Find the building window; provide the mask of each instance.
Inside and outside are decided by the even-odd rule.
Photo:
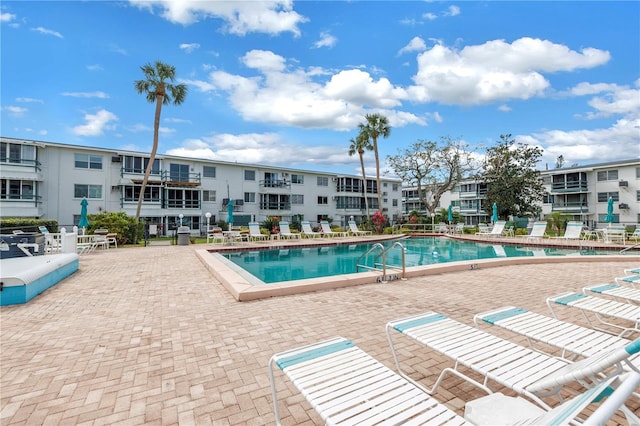
[[[216,176],[216,167],[214,166],[204,166],[203,169],[203,177],[211,178],[215,178]]]
[[[303,205],[304,203],[304,195],[300,194],[292,194],[291,199],[291,204],[299,205]]]
[[[34,189],[35,185],[33,181],[10,180],[6,179],[2,179],[1,184],[0,199],[11,199],[30,200],[34,199]]]
[[[640,179],[640,167],[636,167],[635,172],[636,170],[636,178],[639,179]]]
[[[74,197],[77,198],[102,199],[102,185],[74,184]]]
[[[245,192],[244,195],[244,202],[247,203],[255,203],[256,201],[256,193],[254,192]]]
[[[146,172],[146,169],[149,163],[149,158],[130,156],[124,156],[123,161],[123,170],[125,173],[142,174]],[[160,163],[159,159],[154,159],[152,169],[150,175],[160,175]]]
[[[148,202],[160,202],[161,187],[157,186],[146,186],[143,201]],[[124,201],[129,202],[137,201],[139,197],[141,186],[124,186]]]
[[[392,187],[392,191],[398,191],[398,184],[393,184]]]
[[[610,197],[612,198],[614,202],[618,202],[619,200],[619,193],[617,192],[600,192],[597,194],[597,198],[598,202],[607,202]]]
[[[397,207],[398,205],[398,201],[397,199],[393,199],[392,201],[392,205],[393,207]]]
[[[329,185],[329,179],[328,177],[324,177],[318,176],[317,179],[317,186],[324,186],[328,187]]]
[[[292,174],[291,177],[291,183],[294,184],[304,184],[304,175],[296,174]]]
[[[636,201],[640,202],[640,191],[636,191]]]
[[[244,180],[249,181],[255,181],[255,176],[256,174],[254,170],[244,170]]]
[[[597,174],[597,181],[605,181],[618,180],[618,170],[616,169],[617,170],[612,170],[598,171]]]
[[[320,205],[328,205],[328,197],[326,196],[318,196],[317,199],[317,204]]]
[[[36,150],[34,145],[14,144],[3,142],[0,145],[0,162],[19,163],[35,163],[36,159]]]
[[[215,202],[216,200],[216,191],[214,190],[203,190],[203,201],[206,202]]]
[[[75,154],[74,158],[75,160],[75,167],[85,169],[98,169],[96,170],[102,169],[102,158],[101,156],[82,154]]]
[[[167,204],[166,202],[168,208],[200,208],[200,204],[199,199],[200,191],[196,190],[176,189],[169,189],[167,192]]]

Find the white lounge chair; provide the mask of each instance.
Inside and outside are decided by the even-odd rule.
[[[583,227],[582,222],[574,221],[568,222],[563,236],[555,236],[550,238],[566,240],[580,240]]]
[[[336,236],[341,237],[345,237],[347,236],[347,232],[339,232],[331,230],[330,224],[326,221],[321,221],[320,224],[324,235],[330,237]]]
[[[310,222],[306,221],[302,221],[301,223],[302,231],[302,236],[307,238],[311,238],[322,237],[322,233],[313,231]]]
[[[587,286],[582,289],[584,293],[592,292],[598,295],[603,295],[612,297],[614,299],[625,303],[640,304],[640,290],[634,288],[630,288],[626,286],[622,286],[615,284],[597,284],[599,285]]]
[[[615,329],[620,330],[619,336],[623,337],[628,334],[640,332],[640,306],[623,303],[616,301],[590,296],[580,293],[569,291],[549,297],[546,302],[554,317],[557,318],[553,306],[561,305],[578,309],[589,323],[592,328],[609,332],[609,330],[600,328],[591,320],[590,316],[594,316],[598,323],[606,325]],[[625,326],[618,323],[611,323],[606,317],[628,322],[631,326]]]
[[[268,235],[262,234],[259,224],[256,222],[252,222],[248,224],[249,230],[249,241],[261,241],[266,240],[270,237]]]
[[[274,371],[276,366],[285,374],[327,424],[362,425],[385,424],[465,425],[472,424],[427,394],[418,386],[395,373],[347,340],[341,337],[331,339],[275,354],[269,361],[269,373],[276,424],[281,425],[278,397]],[[577,417],[580,412],[611,386],[617,388],[595,413],[599,422],[606,422],[624,403],[640,381],[640,374],[632,373],[622,382],[617,375],[607,378],[581,394],[548,412],[521,398],[516,398],[495,394],[469,402],[464,415],[486,425],[483,419],[490,419],[491,424],[518,424],[523,425],[564,424]],[[631,412],[629,420],[636,420]]]
[[[628,284],[635,288],[637,288],[640,283],[640,274],[635,274],[631,275],[622,277],[616,277],[614,281],[618,284]]]
[[[480,235],[484,236],[484,235],[493,237],[500,236],[501,236],[504,230],[506,223],[506,221],[499,221],[495,222],[493,227],[490,232],[480,232],[476,233],[476,235]]]
[[[624,347],[601,353],[574,363],[551,356],[500,338],[473,327],[466,325],[435,312],[428,312],[423,314],[389,322],[386,327],[388,339],[399,374],[421,387],[430,394],[435,393],[446,374],[451,373],[484,390],[489,394],[493,393],[487,382],[492,381],[506,387],[531,400],[545,410],[551,410],[550,406],[541,399],[542,396],[559,396],[566,384],[579,382],[585,386],[591,386],[597,383],[600,373],[617,374],[623,371],[622,365],[629,357],[640,351],[640,338]],[[392,337],[394,331],[409,337],[431,349],[451,358],[455,363],[454,367],[444,368],[431,389],[422,386],[409,377],[401,368]],[[483,377],[482,383],[466,375],[458,368],[462,366],[466,367]]]
[[[569,360],[574,360],[578,357],[588,357],[611,349],[628,345],[631,341],[627,339],[597,330],[564,321],[517,307],[505,306],[474,315],[474,322],[479,329],[480,323],[484,323],[499,327],[520,335],[526,337],[531,347],[539,350],[543,350],[537,343],[542,343],[560,349],[562,357]]]
[[[350,221],[348,222],[349,228],[349,230],[353,235],[358,236],[362,236],[371,235],[372,233],[371,231],[359,230],[359,229],[355,221]]]
[[[518,236],[520,238],[524,238],[528,241],[533,240],[540,240],[546,236],[547,221],[536,221],[533,225],[531,231],[528,235]]]
[[[366,425],[386,421],[390,424],[401,424],[411,420],[426,422],[430,420],[441,419],[441,424],[447,423],[461,425],[466,424],[464,419],[373,358],[349,341],[340,336],[329,340],[275,354],[269,362],[269,374],[272,392],[276,424],[281,425],[274,374],[274,365],[281,369],[309,402],[327,424]]]
[[[299,233],[292,233],[289,226],[289,223],[285,221],[280,221],[279,223],[279,227],[280,231],[278,235],[280,239],[286,238],[284,239],[301,239],[301,234]]]

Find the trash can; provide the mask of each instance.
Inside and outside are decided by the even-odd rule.
[[[190,233],[190,228],[187,226],[179,226],[177,230],[178,240],[178,245],[189,245]]]

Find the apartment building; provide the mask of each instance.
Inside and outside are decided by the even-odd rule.
[[[626,160],[571,167],[566,167],[540,171],[547,192],[541,206],[542,210],[541,217],[558,212],[562,213],[572,220],[579,220],[591,227],[604,226],[609,197],[614,200],[614,223],[633,225],[640,223],[640,159]],[[447,208],[450,204],[468,226],[484,222],[490,222],[490,216],[486,212],[485,200],[487,185],[482,180],[470,179],[459,183],[454,190],[446,193],[441,198],[439,208]],[[406,187],[402,191],[403,210],[406,214],[414,210],[423,211],[416,188]]]
[[[352,216],[357,222],[366,215],[362,177],[268,166],[163,155],[156,155],[150,178],[144,193],[141,215],[160,235],[168,235],[180,223],[191,228],[193,234],[200,234],[210,222],[227,221],[229,199],[232,203],[234,225],[244,225],[251,221],[261,222],[273,215],[289,221],[308,220],[315,224],[323,218],[343,226]],[[55,218],[61,226],[72,226],[78,223],[82,198],[88,199],[88,214],[123,211],[134,217],[145,170],[150,161],[148,153],[0,137],[0,217]],[[401,179],[383,178],[381,182],[382,200],[381,210],[393,221],[400,219],[402,212]],[[371,214],[378,209],[376,178],[367,178],[364,184]]]

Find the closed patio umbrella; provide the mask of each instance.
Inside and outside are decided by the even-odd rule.
[[[607,215],[605,216],[605,220],[609,225],[609,227],[614,220],[613,210],[613,206],[614,202],[612,197],[609,197],[608,202],[607,211]]]
[[[448,208],[448,220],[449,224],[451,224],[453,220],[453,212],[451,204]]]
[[[492,222],[496,222],[499,220],[498,215],[498,208],[496,203],[493,203],[492,210]]]
[[[229,225],[229,230],[231,230],[231,228],[233,225],[233,200],[231,199],[229,199],[227,208],[228,218],[227,216],[227,221]]]
[[[80,204],[81,204],[81,213],[78,225],[79,228],[85,229],[89,226],[88,215],[87,210],[88,202],[86,198],[83,198]]]

